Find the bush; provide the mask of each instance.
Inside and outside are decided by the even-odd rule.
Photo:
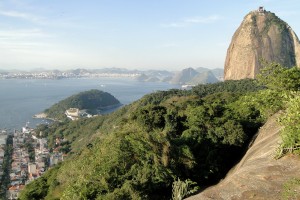
[[[192,180],[181,181],[178,177],[178,180],[173,182],[172,189],[172,200],[182,200],[184,198],[189,196],[193,194],[199,190],[199,188],[200,187],[196,186],[196,183],[191,181]]]

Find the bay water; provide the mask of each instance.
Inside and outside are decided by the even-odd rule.
[[[122,104],[128,104],[140,98],[146,94],[160,90],[166,90],[174,88],[179,88],[179,86],[160,82],[156,83],[150,82],[140,82],[136,80],[128,78],[106,78],[84,79],[62,79],[58,80],[40,79],[0,79],[0,129],[19,129],[27,123],[33,128],[38,124],[45,123],[45,120],[32,118],[35,114],[40,113],[54,104],[74,94],[92,89],[98,89],[109,93],[116,97]]]

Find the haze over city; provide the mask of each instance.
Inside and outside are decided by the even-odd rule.
[[[260,6],[264,6],[267,10],[275,13],[282,19],[288,22],[296,34],[300,34],[299,14],[300,2],[296,0],[264,0],[242,1],[232,0],[226,1],[214,0],[210,1],[194,0],[162,0],[143,1],[133,0],[123,1],[119,0],[63,1],[54,0],[50,1],[26,0],[5,0],[0,2],[0,69],[21,69],[25,70],[36,68],[61,69],[80,68],[124,67],[131,69],[160,69],[177,70],[186,67],[198,67],[223,68],[227,49],[233,34],[243,18],[250,11],[256,9]]]

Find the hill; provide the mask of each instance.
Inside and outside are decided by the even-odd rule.
[[[178,72],[175,74],[170,82],[174,84],[185,84],[191,80],[196,76],[198,75],[198,72],[192,68],[187,68],[185,69],[181,70],[183,71]]]
[[[260,71],[261,67],[261,60],[263,59],[269,62],[275,62],[287,67],[300,66],[300,43],[296,35],[289,25],[278,17],[273,13],[260,8],[261,10],[253,11],[246,15],[241,24],[234,34],[230,45],[227,51],[227,53],[224,70],[224,79],[228,80],[232,79],[235,80],[247,78],[255,78]]]
[[[79,197],[83,199],[170,199],[172,195],[184,197],[192,194],[199,190],[216,183],[222,179],[228,172],[242,157],[253,137],[264,122],[272,115],[280,110],[285,110],[280,120],[284,127],[281,132],[282,143],[277,146],[281,153],[299,153],[298,148],[300,141],[299,135],[300,105],[299,86],[300,70],[296,68],[289,69],[276,64],[271,64],[265,67],[265,73],[258,80],[264,87],[257,85],[257,81],[251,80],[229,81],[214,84],[200,85],[188,91],[178,90],[162,91],[147,95],[141,99],[116,111],[110,115],[70,122],[56,123],[47,127],[43,127],[43,133],[47,133],[49,140],[49,146],[55,145],[55,138],[61,138],[70,146],[61,149],[70,149],[69,158],[56,167],[51,169],[43,176],[27,185],[20,195],[20,199],[75,199]],[[285,176],[285,170],[281,170],[276,176]],[[275,177],[264,177],[268,181]],[[252,195],[251,190],[245,192]],[[269,169],[277,167],[270,165]],[[295,175],[294,179],[300,178]]]
[[[55,104],[48,109],[47,108],[44,112],[48,118],[59,119],[64,119],[65,117],[64,113],[67,109],[72,108],[77,108],[81,110],[88,110],[88,112],[93,113],[97,113],[97,110],[120,105],[120,103],[115,97],[110,94],[109,93],[98,90],[91,90],[89,91],[81,92],[72,96],[69,97]]]
[[[226,173],[241,156],[248,143],[262,122],[256,110],[250,109],[245,112],[238,107],[234,106],[236,101],[246,92],[255,91],[262,89],[252,81],[232,81],[217,84],[201,85],[189,91],[177,90],[163,91],[147,95],[135,103],[128,105],[109,115],[69,122],[57,123],[38,131],[48,135],[50,147],[55,144],[55,138],[62,138],[66,141],[70,141],[70,157],[60,165],[50,170],[41,178],[27,185],[19,199],[32,199],[37,198],[54,199],[62,197],[69,199],[79,196],[89,199],[170,199],[172,192],[172,183],[178,178],[184,180],[188,179],[200,186],[215,183],[226,174]],[[240,90],[239,85],[247,86]],[[222,87],[226,92],[219,93]]]
[[[189,81],[188,80],[188,84],[193,85],[201,84],[214,83],[219,82],[219,80],[214,76],[213,72],[209,71],[207,71],[205,72],[199,73],[199,74],[195,76]]]
[[[161,81],[159,78],[154,75],[153,76],[149,76],[144,74],[141,74],[135,78],[137,80],[143,82],[157,82]]]
[[[223,79],[224,75],[224,69],[218,68],[211,69],[202,67],[199,67],[195,69],[197,72],[201,73],[211,71],[214,75],[216,77],[219,79]]]

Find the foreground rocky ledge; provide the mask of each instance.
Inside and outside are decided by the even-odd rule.
[[[265,125],[260,130],[256,139],[243,158],[228,174],[225,179],[215,186],[210,187],[199,194],[188,198],[188,200],[206,200],[210,199],[221,200],[232,200],[259,199],[263,200],[270,199],[274,200],[277,199],[282,199],[282,195],[284,191],[284,185],[295,178],[300,178],[300,160],[299,156],[292,155],[288,155],[278,160],[274,160],[274,153],[280,142],[280,137],[279,132],[281,128],[276,121],[278,114],[269,119]],[[299,185],[291,191],[296,195],[292,199],[300,199],[300,187]]]

